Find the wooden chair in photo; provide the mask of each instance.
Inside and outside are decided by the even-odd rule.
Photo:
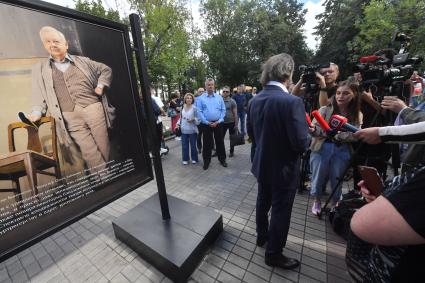
[[[39,129],[28,125],[22,122],[11,123],[8,127],[8,131],[9,153],[0,157],[0,180],[11,180],[14,184],[16,188],[4,189],[0,188],[0,192],[14,192],[16,202],[22,201],[22,196],[21,187],[19,181],[19,177],[27,176],[29,185],[32,191],[33,197],[38,195],[37,183],[38,184],[37,174],[41,174],[53,176],[59,179],[61,175],[58,155],[55,122],[52,117],[42,117],[37,124],[41,125],[46,123],[50,123],[52,147],[49,151],[42,148],[39,133]],[[15,140],[15,129],[26,129],[28,136],[27,149],[22,151],[16,151]],[[54,173],[46,170],[54,167]]]

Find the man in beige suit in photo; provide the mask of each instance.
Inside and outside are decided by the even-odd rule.
[[[34,122],[39,120],[49,110],[50,114],[56,121],[56,129],[59,141],[63,145],[68,146],[74,141],[79,147],[86,166],[91,172],[95,172],[106,167],[105,163],[109,161],[110,147],[106,120],[101,98],[104,93],[104,88],[110,86],[112,79],[112,69],[105,64],[93,61],[86,57],[70,55],[68,51],[68,44],[64,35],[59,31],[46,25],[40,29],[40,37],[44,47],[50,55],[48,59],[41,61],[35,65],[32,71],[32,98],[33,108],[28,118]]]

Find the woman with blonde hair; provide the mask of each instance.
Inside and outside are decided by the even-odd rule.
[[[190,149],[192,164],[196,164],[198,161],[197,142],[197,138],[198,130],[197,125],[199,124],[199,120],[197,116],[197,108],[193,105],[194,101],[194,95],[191,93],[186,93],[184,97],[184,103],[181,112],[180,118],[177,122],[176,127],[180,128],[181,132],[182,156],[182,164],[186,166],[189,162],[189,145]]]

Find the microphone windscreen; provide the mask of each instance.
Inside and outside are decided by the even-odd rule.
[[[367,56],[361,57],[359,61],[361,62],[359,63],[363,63],[374,62],[380,58],[381,57],[374,55],[370,55],[372,56]]]
[[[304,113],[306,114],[306,119],[308,123],[308,124],[311,128],[312,125],[312,122],[308,113]]]
[[[314,110],[312,113],[312,115],[316,120],[319,124],[322,129],[326,132],[330,131],[330,127],[323,117],[321,115],[318,110]]]

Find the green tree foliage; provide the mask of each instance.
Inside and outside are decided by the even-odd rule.
[[[412,38],[409,50],[412,55],[418,54],[424,56],[425,54],[425,0],[408,0],[392,1],[372,0],[369,5],[364,5],[364,18],[360,19],[356,24],[356,28],[360,31],[349,45],[352,48],[354,55],[368,55],[378,50],[390,47],[395,48],[399,48],[399,43],[391,43],[392,35],[395,31],[401,31],[408,35]]]
[[[141,28],[144,35],[145,54],[148,64],[148,69],[151,80],[155,85],[165,84],[168,91],[178,87],[180,90],[187,79],[187,73],[192,62],[189,42],[190,36],[186,29],[188,23],[189,15],[184,5],[184,1],[164,0],[129,0],[132,9],[137,11],[141,19]]]
[[[283,52],[287,52],[293,56],[297,64],[305,64],[308,60],[310,53],[306,46],[302,32],[302,28],[306,11],[302,9],[302,5],[295,0],[277,0],[273,1],[255,0],[248,1],[230,0],[207,0],[201,2],[204,10],[204,20],[206,28],[206,38],[203,42],[202,49],[208,57],[210,66],[216,75],[218,84],[235,85],[245,83],[256,85],[260,74],[261,63],[271,56]]]
[[[325,7],[325,11],[316,17],[319,21],[315,34],[322,40],[315,56],[314,61],[319,62],[334,62],[338,64],[342,73],[342,77],[352,74],[352,68],[360,56],[373,54],[375,51],[390,47],[398,49],[400,45],[396,43],[391,43],[392,35],[396,30],[402,31],[412,37],[411,45],[409,50],[412,55],[418,54],[425,55],[425,0],[328,0],[324,2]]]
[[[351,60],[352,56],[352,51],[346,43],[350,41],[358,34],[359,31],[354,24],[361,19],[363,11],[362,7],[370,1],[367,0],[328,0],[324,2],[325,11],[317,16],[318,24],[315,28],[315,35],[322,40],[314,57],[314,61],[317,63],[333,62],[339,65],[342,77],[350,74],[353,65]]]
[[[119,12],[116,10],[110,9],[106,10],[103,5],[101,0],[78,0],[73,2],[75,2],[75,10],[76,10],[90,14],[99,17],[111,20],[118,22],[123,22],[120,18]]]

